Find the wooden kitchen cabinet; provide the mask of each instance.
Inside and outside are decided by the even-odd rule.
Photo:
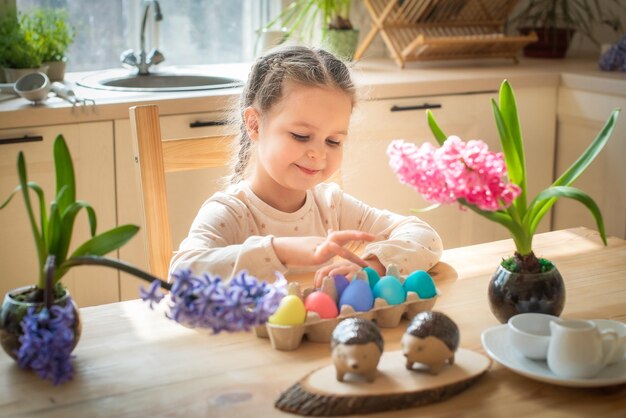
[[[407,215],[412,214],[411,209],[424,208],[430,205],[417,192],[398,181],[396,176],[389,167],[386,149],[392,139],[402,139],[419,144],[426,141],[436,144],[428,126],[424,110],[419,107],[431,107],[437,121],[447,135],[457,135],[464,140],[483,139],[492,150],[499,150],[500,146],[490,101],[492,97],[497,99],[498,92],[494,91],[454,95],[376,100],[361,103],[355,114],[349,141],[346,146],[342,176],[344,190],[372,206]],[[520,88],[516,94],[527,156],[528,187],[532,196],[549,185],[553,176],[557,87]],[[446,248],[450,248],[507,238],[509,232],[498,224],[484,219],[471,211],[461,210],[454,204],[440,207],[434,210],[416,215],[430,224],[439,232]],[[540,232],[550,230],[550,219],[544,219],[539,228]]]
[[[215,168],[166,174],[166,178],[172,237],[174,250],[187,235],[192,222],[204,201],[214,193],[222,188],[222,178],[229,173],[227,168]],[[144,225],[142,205],[138,189],[138,183],[133,151],[130,124],[129,119],[115,120],[115,155],[117,179],[117,200],[118,220],[119,224],[130,223]],[[225,121],[224,111],[165,116],[160,117],[162,138],[220,136],[235,132],[233,126],[208,126],[190,127],[197,122]],[[143,269],[148,269],[146,237],[142,227],[137,237],[118,251],[121,259]],[[138,287],[147,283],[125,273],[121,273],[120,287],[122,300],[134,299],[138,297]]]
[[[114,155],[113,148],[113,125],[111,121],[98,122],[0,130],[0,201],[4,200],[19,183],[16,166],[17,154],[21,150],[25,155],[29,180],[37,182],[44,190],[48,210],[55,193],[55,181],[53,151],[53,141],[59,133],[63,135],[70,149],[74,164],[77,192],[77,199],[86,201],[91,204],[97,215],[98,233],[116,226]],[[0,295],[11,289],[37,283],[38,277],[37,254],[22,196],[17,194],[9,205],[0,211],[0,256],[2,267],[2,277],[0,281]],[[80,307],[119,301],[119,276],[117,270],[103,267],[83,266],[72,268],[62,279]],[[81,213],[77,218],[73,233],[71,251],[90,237],[86,213]],[[26,135],[30,137],[42,137],[41,141],[2,144],[4,139],[22,138]],[[35,210],[35,218],[39,219],[38,202]],[[33,193],[33,205],[38,200]]]
[[[557,177],[576,160],[598,134],[613,109],[618,108],[626,109],[626,96],[595,93],[563,87],[559,90],[558,107],[558,124],[556,173]],[[617,124],[609,141],[595,160],[573,185],[590,195],[600,207],[604,220],[607,234],[626,239],[626,170],[623,165],[626,158],[626,127],[625,114],[618,118]],[[580,203],[567,199],[560,199],[555,205],[553,212],[553,224],[556,229],[567,228],[573,226],[584,226],[596,229],[596,224],[590,212]]]

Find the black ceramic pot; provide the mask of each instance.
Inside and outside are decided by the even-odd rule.
[[[507,322],[510,317],[520,313],[542,313],[559,316],[564,308],[565,298],[565,288],[563,280],[556,267],[547,272],[530,274],[524,273],[512,273],[500,265],[492,277],[488,289],[488,297],[492,313],[502,323]]]
[[[25,315],[29,307],[33,306],[40,310],[44,307],[44,302],[24,302],[19,300],[19,295],[27,293],[33,290],[35,286],[28,286],[15,289],[6,294],[0,310],[0,344],[6,353],[17,361],[17,352],[22,344],[18,340],[23,334],[21,324],[22,319]],[[82,327],[77,306],[70,296],[69,291],[65,290],[65,294],[53,301],[55,305],[65,306],[70,302],[73,307],[75,322],[73,327],[74,335],[74,342],[73,349],[77,344],[81,334]]]

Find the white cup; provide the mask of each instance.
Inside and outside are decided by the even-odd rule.
[[[599,331],[595,323],[587,320],[561,320],[550,322],[551,336],[547,356],[547,364],[554,374],[565,378],[591,378],[598,374],[611,360],[618,346],[618,340],[617,333],[612,330]]]
[[[551,333],[550,326],[550,322],[559,320],[558,317],[546,314],[536,313],[523,313],[513,316],[508,320],[509,336],[509,340],[512,346],[519,352],[526,357],[535,360],[546,360]]]

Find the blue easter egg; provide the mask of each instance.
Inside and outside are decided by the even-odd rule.
[[[362,269],[365,271],[367,275],[370,288],[373,289],[376,284],[380,279],[380,278],[379,274],[372,268],[370,267],[366,267]]]
[[[335,285],[337,297],[339,300],[341,296],[347,286],[349,285],[350,281],[343,275],[334,275],[333,278]]]
[[[344,305],[348,305],[358,312],[364,312],[368,311],[373,307],[374,299],[372,291],[367,281],[358,279],[353,279],[345,289],[342,294],[339,303],[339,308]]]
[[[395,305],[403,303],[406,299],[406,291],[400,281],[396,278],[392,276],[383,276],[376,284],[373,290],[374,297],[384,299],[390,305]]]
[[[436,289],[435,284],[431,276],[425,271],[418,270],[411,273],[406,279],[403,285],[405,290],[414,292],[418,294],[420,298],[425,299],[434,297],[437,293]]]

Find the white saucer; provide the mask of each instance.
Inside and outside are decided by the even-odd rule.
[[[604,369],[594,378],[584,379],[572,379],[556,376],[548,367],[546,362],[528,359],[512,347],[509,342],[507,325],[503,324],[484,330],[481,335],[482,345],[489,356],[507,368],[526,377],[537,380],[557,385],[573,387],[598,387],[616,385],[626,383],[626,358]],[[603,320],[594,320],[602,330]]]

